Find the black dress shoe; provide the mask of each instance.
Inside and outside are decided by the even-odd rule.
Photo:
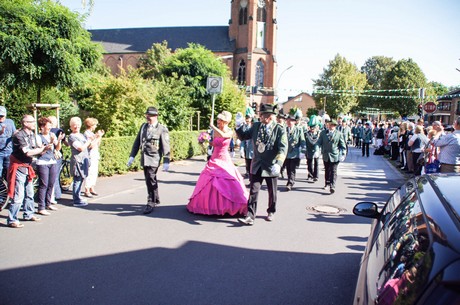
[[[153,212],[154,209],[155,208],[149,205],[146,205],[145,210],[144,208],[143,214],[151,214],[149,213]]]

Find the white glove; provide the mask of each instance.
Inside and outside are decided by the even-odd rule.
[[[130,167],[134,161],[134,157],[129,157],[127,164],[127,167]]]
[[[344,161],[346,157],[346,153],[345,152],[341,152],[339,156],[339,161],[342,162]]]
[[[275,165],[272,165],[271,169],[270,167],[271,173],[272,175],[277,176],[279,175],[281,170],[281,166],[277,164],[273,164]]]
[[[163,171],[168,171],[169,169],[169,163],[163,163]]]
[[[235,125],[237,129],[241,127],[242,126],[244,122],[244,118],[242,114],[239,111],[236,115],[235,120]]]

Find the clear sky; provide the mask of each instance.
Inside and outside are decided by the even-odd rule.
[[[294,65],[279,78],[280,101],[284,101],[287,96],[293,96],[302,91],[312,93],[312,79],[317,79],[335,55],[339,54],[360,68],[369,57],[376,56],[391,57],[395,60],[411,58],[418,64],[429,81],[436,81],[448,86],[460,86],[460,72],[455,69],[460,69],[460,0],[278,0],[278,35],[277,44],[278,78],[287,67]],[[95,0],[94,8],[85,25],[87,29],[142,27],[227,25],[230,17],[230,0],[171,0],[167,1],[153,0]],[[59,1],[74,11],[82,12],[81,0],[63,0]]]

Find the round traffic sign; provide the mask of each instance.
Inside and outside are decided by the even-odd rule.
[[[428,102],[423,105],[423,109],[425,112],[426,113],[434,113],[437,109],[437,107],[435,103],[433,102]]]

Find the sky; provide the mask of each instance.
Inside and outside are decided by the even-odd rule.
[[[354,64],[360,69],[368,58],[375,56],[385,56],[398,60],[411,58],[416,62],[424,73],[428,81],[435,81],[447,86],[460,86],[460,56],[460,1],[456,0],[277,0],[277,21],[278,26],[276,55],[278,62],[278,73],[277,80],[281,102],[301,92],[313,93],[313,79],[318,79],[333,58],[338,54]],[[230,14],[230,0],[171,0],[167,1],[153,0],[132,0],[128,1],[106,0],[94,0],[95,4],[90,16],[86,19],[85,29],[97,29],[143,27],[228,25]],[[83,12],[81,0],[61,0],[60,2],[74,11]],[[285,70],[292,65],[291,69]]]

